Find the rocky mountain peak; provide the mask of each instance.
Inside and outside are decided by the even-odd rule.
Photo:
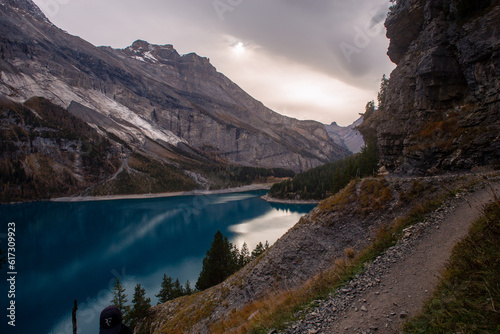
[[[47,23],[51,23],[50,22],[43,12],[40,9],[32,0],[0,0],[0,5],[5,7],[6,6],[15,11],[23,15],[28,15],[39,21],[43,21]]]
[[[0,5],[0,96],[20,104],[35,96],[43,97],[88,123],[126,148],[123,159],[127,158],[127,150],[140,151],[154,160],[167,161],[175,166],[195,160],[199,173],[209,169],[199,165],[228,164],[243,166],[290,169],[298,172],[345,157],[349,154],[348,150],[336,144],[328,135],[324,125],[318,122],[296,120],[277,114],[253,98],[212,66],[210,60],[194,53],[179,55],[172,45],[155,45],[139,39],[125,49],[113,49],[109,47],[96,47],[80,38],[73,36],[38,19],[42,14],[32,2],[11,0]],[[185,165],[188,170],[194,165]]]
[[[137,40],[130,46],[122,50],[126,55],[137,60],[147,63],[160,64],[164,64],[168,63],[172,61],[176,62],[182,59],[172,45],[157,45],[151,44],[146,41],[142,40]]]
[[[137,40],[130,46],[122,50],[126,55],[137,60],[150,64],[169,65],[175,64],[180,66],[182,65],[199,69],[204,67],[207,70],[215,72],[215,68],[210,64],[210,60],[208,58],[199,56],[195,53],[191,53],[181,56],[171,44],[161,45],[150,44],[149,42],[142,40]]]

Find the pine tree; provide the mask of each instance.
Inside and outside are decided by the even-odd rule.
[[[151,307],[151,302],[150,298],[146,298],[146,293],[145,289],[140,285],[142,284],[137,284],[135,288],[134,296],[132,301],[133,305],[132,308],[127,317],[127,321],[130,325],[131,329],[133,330],[139,321],[144,318],[147,312]]]
[[[384,74],[382,79],[381,82],[380,88],[377,99],[378,101],[378,109],[382,110],[386,109],[385,108],[386,99],[389,85],[389,80]]]
[[[261,255],[270,248],[269,242],[267,240],[263,245],[262,242],[259,242],[256,247],[252,252],[251,257],[253,259],[255,259]]]
[[[367,103],[365,109],[365,113],[361,115],[363,115],[363,119],[365,120],[369,118],[375,111],[375,102],[372,100]]]
[[[251,261],[251,257],[249,249],[247,244],[246,241],[243,245],[239,255],[238,264],[239,267],[242,268]]]
[[[191,284],[189,280],[187,280],[185,286],[184,291],[185,289],[185,294],[188,295],[194,294],[192,293],[194,292],[193,289],[191,288]]]
[[[130,310],[130,306],[125,304],[128,302],[127,296],[125,293],[125,289],[118,278],[117,278],[113,288],[113,298],[111,302],[114,305],[118,307],[122,313],[123,318],[126,319]]]
[[[203,261],[203,266],[200,275],[196,284],[196,288],[201,291],[216,285],[222,282],[237,270],[238,267],[237,260],[234,255],[232,244],[228,240],[219,230],[214,236],[214,240]]]
[[[179,279],[175,279],[177,280],[174,282],[172,291],[173,299],[175,299],[184,296],[185,294],[184,288],[180,283]]]
[[[164,274],[163,280],[161,286],[161,288],[159,292],[156,296],[158,299],[158,304],[161,304],[171,300],[174,298],[173,295],[173,284],[172,279],[171,277]]]

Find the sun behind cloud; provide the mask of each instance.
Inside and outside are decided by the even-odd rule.
[[[233,45],[232,45],[231,49],[233,54],[237,56],[242,56],[247,51],[246,48],[245,44],[243,42],[239,41],[240,42],[237,42]]]

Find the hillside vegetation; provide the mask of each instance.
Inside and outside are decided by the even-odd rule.
[[[498,200],[486,208],[484,216],[473,224],[467,237],[454,248],[449,264],[436,291],[431,299],[427,303],[421,314],[413,319],[405,325],[405,333],[494,333],[500,331],[500,264],[500,202]]]
[[[338,161],[321,166],[299,174],[292,179],[281,182],[273,185],[269,193],[270,196],[279,199],[308,200],[312,199],[319,200],[324,199],[336,193],[346,186],[351,180],[368,176],[373,176],[377,173],[378,167],[378,158],[377,149],[375,141],[370,141],[362,150],[360,153]]]
[[[42,98],[32,98],[23,105],[0,99],[0,202],[47,198],[71,194],[80,191],[90,184],[97,182],[109,176],[118,169],[119,163],[118,157],[113,151],[110,141],[101,136],[86,123],[71,115],[65,110]]]
[[[323,201],[260,257],[220,284],[210,289],[157,306],[152,308],[147,320],[141,324],[139,333],[167,332],[206,333],[267,333],[272,329],[285,328],[286,322],[296,319],[299,310],[308,309],[311,303],[328,295],[364,268],[364,264],[371,261],[395,244],[404,233],[404,229],[425,220],[427,215],[435,211],[447,198],[454,197],[458,192],[473,188],[484,181],[482,177],[466,176],[449,176],[426,178],[367,178],[354,180],[337,194]]]

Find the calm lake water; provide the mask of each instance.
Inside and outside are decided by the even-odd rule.
[[[13,221],[16,225],[16,328],[8,326],[7,309],[9,303],[6,265],[0,271],[1,333],[39,333],[72,334],[71,311],[74,299],[78,299],[78,334],[98,334],[98,321],[101,310],[110,304],[112,287],[117,277],[124,283],[129,301],[133,298],[134,287],[138,283],[143,285],[154,306],[164,273],[180,280],[183,284],[189,279],[193,288],[202,266],[202,260],[218,229],[240,248],[246,241],[251,251],[259,241],[273,243],[298,221],[301,216],[312,209],[313,205],[288,205],[268,203],[260,198],[266,191],[200,196],[187,196],[152,199],[65,203],[49,202],[0,206],[0,246],[5,252],[7,245],[7,224]]]

